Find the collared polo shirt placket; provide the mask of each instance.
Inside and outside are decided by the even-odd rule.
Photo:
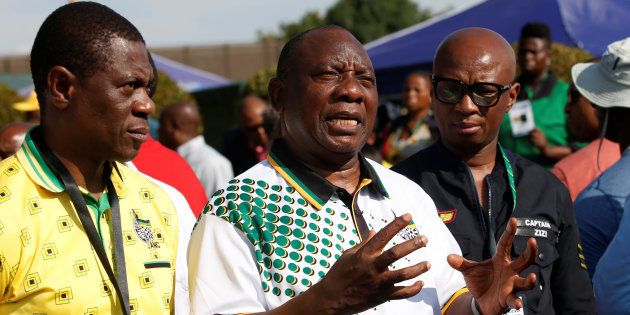
[[[362,212],[368,229],[380,230],[397,216],[409,212],[420,226],[413,222],[396,235],[387,247],[393,246],[421,234],[427,235],[435,243],[392,264],[389,269],[398,269],[426,260],[434,260],[438,256],[440,261],[431,261],[434,270],[420,277],[425,283],[425,288],[414,300],[390,301],[367,312],[384,315],[393,311],[415,310],[422,314],[423,310],[439,311],[449,297],[465,285],[460,274],[450,269],[449,273],[440,274],[446,264],[446,250],[459,251],[457,245],[435,213],[426,212],[429,219],[412,208],[433,206],[429,198],[416,186],[420,195],[411,197],[417,203],[413,206],[399,207],[406,202],[393,202],[382,181],[383,175],[374,167],[382,167],[361,157],[362,181],[354,195],[341,196],[345,191],[333,185],[294,159],[281,139],[275,143],[267,159],[236,178],[213,195],[193,234],[189,248],[189,258],[191,297],[191,309],[197,312],[230,313],[262,311],[275,308],[308,289],[322,278],[343,252],[361,242],[356,215]],[[404,182],[394,189],[404,187],[411,182],[383,168],[387,172]],[[218,268],[200,268],[199,263],[211,265]]]

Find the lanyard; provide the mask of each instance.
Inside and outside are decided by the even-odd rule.
[[[113,168],[111,162],[106,162],[104,173],[107,187],[107,194],[111,209],[114,249],[114,259],[118,278],[115,277],[112,267],[108,259],[103,245],[90,214],[83,196],[74,180],[65,166],[50,149],[43,140],[43,136],[40,128],[36,128],[31,135],[33,140],[40,151],[45,162],[56,176],[61,179],[65,188],[69,194],[73,205],[82,224],[92,246],[95,250],[110,280],[115,288],[120,301],[123,314],[127,315],[130,313],[128,289],[121,226],[119,202],[116,192],[110,177]]]
[[[511,215],[513,214],[516,208],[517,194],[515,184],[514,173],[510,162],[508,158],[500,144],[498,144],[506,170],[508,179],[508,186],[510,187],[512,198],[512,208]],[[496,240],[493,227],[492,220],[492,207],[491,205],[492,199],[490,195],[489,202],[489,211],[487,229],[488,227],[488,248],[491,255],[494,255],[496,252]]]
[[[512,196],[512,215],[516,208],[517,198],[517,194],[515,184],[514,173],[510,162],[501,145],[499,143],[498,145],[506,168],[508,179],[508,184],[510,188]]]

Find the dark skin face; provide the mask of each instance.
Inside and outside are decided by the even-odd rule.
[[[127,161],[136,156],[141,144],[148,138],[148,116],[156,109],[149,95],[148,84],[152,77],[152,71],[145,46],[142,42],[130,41],[116,37],[110,40],[107,47],[110,60],[108,64],[99,66],[95,73],[88,77],[79,77],[63,66],[55,66],[49,70],[47,77],[48,84],[45,115],[42,126],[45,140],[52,150],[66,166],[77,184],[88,189],[97,199],[104,189],[103,176],[105,161]]]
[[[567,114],[567,127],[572,136],[578,141],[585,142],[589,142],[597,138],[600,133],[600,125],[597,116],[597,110],[591,103],[591,102],[580,94],[572,83],[568,91],[568,99],[565,111]]]
[[[519,44],[518,59],[519,65],[523,74],[528,77],[537,78],[545,74],[548,70],[551,53],[548,42],[542,38],[528,37],[521,40]]]
[[[514,75],[514,56],[506,42],[496,34],[477,29],[470,29],[459,33],[440,46],[434,62],[434,73],[440,77],[459,80],[467,84],[472,84],[482,82],[492,82],[504,86],[512,82]],[[437,98],[432,97],[432,107],[442,140],[449,149],[465,159],[482,151],[486,148],[495,148],[499,129],[504,116],[516,99],[520,87],[516,84],[502,94],[497,104],[492,107],[480,107],[473,103],[469,95],[465,94],[458,104],[441,103]],[[493,149],[489,156],[494,160]]]
[[[597,106],[597,116],[601,125],[603,125],[605,120],[606,114],[608,111],[608,124],[605,133],[605,137],[609,140],[613,142],[619,143],[621,153],[623,153],[628,146],[630,146],[630,135],[628,121],[630,121],[630,109],[622,107],[617,107],[605,108]]]
[[[187,142],[198,135],[198,130],[201,123],[201,116],[198,110],[194,104],[187,102],[182,102],[166,106],[162,112],[160,117],[159,140],[161,144],[173,150],[177,150],[179,146]]]
[[[377,102],[377,93],[374,73],[370,59],[361,44],[349,32],[338,29],[326,29],[310,32],[298,45],[295,52],[290,69],[285,78],[271,82],[270,89],[274,106],[279,112],[283,136],[302,161],[313,166],[337,171],[351,161],[357,162],[357,154],[363,146],[374,125]]]
[[[266,147],[269,141],[266,133],[264,129],[264,112],[267,106],[263,100],[254,96],[250,96],[243,99],[242,110],[239,114],[239,123],[240,127],[246,135],[251,147],[260,146]]]
[[[78,82],[73,100],[77,106],[68,107],[74,120],[74,127],[77,132],[77,145],[86,145],[85,153],[92,155],[94,159],[103,160],[127,161],[135,157],[142,143],[146,141],[149,130],[148,121],[148,115],[154,111],[155,106],[149,95],[147,86],[153,75],[146,48],[143,43],[116,38],[111,41],[111,64],[103,70],[98,71],[92,76]]]
[[[403,91],[403,105],[408,109],[410,113],[425,112],[429,109],[431,102],[431,83],[428,77],[415,74],[413,74],[407,77]]]

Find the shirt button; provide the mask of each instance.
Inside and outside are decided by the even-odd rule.
[[[540,252],[538,256],[539,260],[541,260],[541,261],[545,259],[545,257],[544,253]]]

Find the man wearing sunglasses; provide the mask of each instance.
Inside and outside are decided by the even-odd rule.
[[[515,71],[515,57],[512,48],[500,35],[487,29],[471,28],[458,31],[448,36],[437,50],[433,66],[432,106],[441,137],[435,144],[395,166],[394,170],[405,175],[420,185],[434,200],[439,215],[459,243],[464,257],[474,260],[486,259],[495,253],[498,238],[505,229],[510,217],[516,217],[518,221],[516,235],[512,249],[512,256],[523,252],[528,237],[535,237],[539,245],[539,254],[535,263],[523,271],[537,273],[537,282],[533,289],[522,293],[524,300],[524,314],[562,314],[580,311],[587,314],[595,313],[592,289],[583,263],[578,257],[578,234],[568,192],[556,178],[541,167],[519,156],[501,148],[497,140],[499,129],[504,116],[514,103],[520,90],[520,85],[513,82]]]

